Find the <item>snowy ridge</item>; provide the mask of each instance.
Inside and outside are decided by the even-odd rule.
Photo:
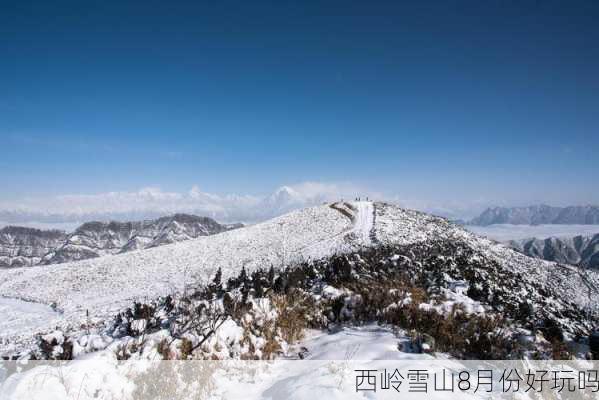
[[[86,319],[86,310],[93,321],[101,321],[130,306],[134,300],[148,300],[168,294],[184,292],[190,285],[206,282],[213,277],[218,267],[222,268],[223,279],[236,275],[243,265],[249,273],[258,268],[268,268],[272,265],[278,269],[304,260],[325,258],[336,254],[349,253],[371,246],[405,246],[439,239],[464,243],[480,254],[499,263],[502,268],[546,284],[571,301],[583,306],[597,307],[599,280],[595,272],[582,273],[576,268],[530,258],[493,241],[478,236],[444,219],[382,203],[360,202],[328,204],[296,211],[260,224],[193,240],[117,255],[47,267],[37,267],[0,271],[0,296],[53,306],[60,312],[44,326],[35,318],[36,324],[28,330],[14,329],[4,323],[0,323],[0,340],[27,341],[36,333],[56,326],[77,327]],[[4,305],[5,312],[11,315],[12,325],[22,327],[16,308],[9,303]]]
[[[57,319],[48,322],[48,326],[76,324],[84,318],[88,309],[91,318],[100,319],[112,316],[116,312],[128,306],[135,300],[144,300],[182,291],[191,284],[205,282],[213,277],[218,267],[222,268],[224,279],[237,273],[242,264],[250,271],[260,267],[280,266],[305,259],[325,257],[339,252],[350,251],[364,245],[360,235],[353,235],[354,225],[349,217],[328,205],[323,205],[291,213],[260,224],[210,236],[164,246],[53,266],[35,267],[0,271],[0,296],[21,299],[29,302],[53,305],[61,312]],[[1,337],[10,337],[22,332],[0,325]],[[348,209],[360,207],[371,211],[372,204],[361,206],[357,204]],[[359,228],[367,229],[367,220]]]

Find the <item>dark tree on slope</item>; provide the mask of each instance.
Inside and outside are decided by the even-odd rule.
[[[222,271],[220,267],[219,267],[217,271],[213,280],[213,285],[214,283],[215,287],[222,288]]]
[[[269,287],[273,287],[274,286],[275,278],[275,272],[274,267],[272,264],[269,269],[267,278],[269,286]]]
[[[222,284],[222,271],[220,267],[219,267],[211,284],[209,285],[208,290],[211,296],[212,297],[214,297],[221,298],[224,292]]]
[[[266,273],[263,269],[258,269],[252,273],[252,277],[251,282],[252,280],[253,293],[255,297],[264,297],[265,291],[269,286]]]
[[[251,282],[248,277],[246,271],[245,266],[242,266],[242,269],[238,279],[239,281],[239,286],[242,296],[242,301],[241,299],[242,304],[246,304],[248,299],[251,288]]]

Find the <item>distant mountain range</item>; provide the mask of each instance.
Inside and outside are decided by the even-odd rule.
[[[497,224],[533,225],[548,224],[599,224],[599,206],[579,206],[557,207],[542,205],[535,205],[526,207],[511,207],[513,208],[500,207],[488,208],[479,216],[473,219],[468,223],[471,225],[485,226]]]
[[[184,214],[177,214],[157,219],[133,222],[86,222],[70,234],[56,230],[43,230],[14,226],[8,226],[0,229],[0,267],[15,267],[54,264],[98,257],[103,255],[123,253],[134,250],[143,249],[215,234],[237,228],[244,225],[240,224],[223,225],[210,218]]]
[[[577,236],[570,238],[557,238],[553,237],[545,239],[539,239],[533,238],[521,240],[513,240],[508,242],[508,245],[518,251],[529,256],[556,262],[582,266],[588,268],[599,268],[599,233],[592,236]]]

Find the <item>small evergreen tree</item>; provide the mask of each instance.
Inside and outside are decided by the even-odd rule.
[[[219,267],[217,271],[213,280],[213,284],[216,286],[222,286],[222,271],[220,267]]]
[[[250,289],[250,282],[248,278],[245,266],[242,266],[242,269],[238,278],[238,282],[242,296],[241,303],[246,305],[248,297]]]
[[[245,266],[244,267],[243,265],[240,273],[238,277],[239,285],[242,286],[246,284],[248,280],[247,272],[246,271]]]
[[[275,279],[275,273],[274,266],[271,264],[270,268],[268,272],[267,279],[268,285],[271,289],[274,285]]]
[[[211,285],[210,286],[210,292],[219,298],[222,297],[223,293],[222,278],[222,271],[220,267],[219,267],[214,277]]]
[[[264,296],[264,287],[266,282],[265,274],[264,270],[260,269],[259,269],[252,273],[252,284],[254,292],[255,297],[259,298]]]

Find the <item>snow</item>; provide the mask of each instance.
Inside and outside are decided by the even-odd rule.
[[[67,363],[30,361],[26,363],[0,362],[0,400],[74,400],[153,399],[157,398],[184,399],[206,398],[215,399],[286,399],[311,400],[322,398],[337,400],[346,399],[386,398],[443,399],[487,399],[501,396],[500,371],[517,368],[521,371],[562,370],[570,371],[596,369],[598,365],[585,361],[570,362],[522,361],[463,361],[453,360],[443,353],[422,354],[400,351],[398,345],[410,341],[403,331],[395,332],[384,326],[367,325],[360,327],[345,327],[333,333],[316,332],[298,345],[307,348],[307,358],[303,360],[280,359],[273,361],[156,361],[151,358],[117,361],[113,352],[105,349]],[[469,370],[472,389],[467,391],[456,390],[452,392],[432,390],[434,383],[433,375],[446,376]],[[428,393],[409,393],[408,370],[427,370]],[[377,392],[356,392],[357,377],[360,370],[372,370],[377,377]],[[494,396],[484,390],[473,392],[477,382],[476,371],[494,369]],[[391,388],[382,391],[380,378],[383,372],[392,373],[396,368],[402,375],[399,393]],[[3,379],[3,375],[16,367],[22,371]],[[522,390],[516,398],[527,398]],[[227,335],[236,334],[226,327]],[[151,390],[141,392],[144,387]]]
[[[192,372],[191,376],[194,381],[199,381],[204,373],[210,378],[213,398],[234,399],[261,398],[280,399],[284,398],[311,399],[319,395],[325,398],[347,398],[355,395],[354,384],[355,369],[367,359],[369,363],[375,360],[434,360],[433,355],[401,352],[397,344],[410,341],[402,331],[397,335],[389,328],[373,325],[367,325],[362,327],[347,327],[331,333],[313,331],[311,336],[297,346],[308,348],[307,360],[288,360],[282,359],[266,362],[252,362],[234,361],[224,362],[196,361],[174,362],[168,361],[156,362],[138,359],[119,363],[110,350],[99,351],[65,364],[28,362],[35,368],[11,377],[4,382],[0,379],[0,400],[14,400],[40,398],[51,400],[66,399],[132,399],[138,382],[135,378],[156,367],[158,374],[151,379],[161,379],[163,388],[167,387],[169,371],[178,366]],[[226,325],[219,333],[224,338],[239,335],[236,329]],[[396,368],[396,363],[387,363],[386,366]],[[170,393],[168,398],[182,398]],[[441,359],[447,359],[446,355],[440,353]]]
[[[456,292],[451,290],[443,289],[442,293],[445,299],[443,301],[436,303],[423,303],[419,304],[419,308],[426,311],[434,310],[440,314],[446,315],[451,313],[454,309],[455,306],[461,306],[465,314],[478,314],[476,315],[484,314],[487,310],[481,303],[472,299],[460,291]]]
[[[370,244],[370,233],[373,228],[374,224],[374,207],[372,202],[361,201],[353,203],[357,206],[358,211],[356,218],[355,226],[355,230],[360,236],[364,244]]]
[[[56,364],[40,365],[9,378],[3,385],[0,381],[0,400],[7,400],[80,400],[185,399],[290,399],[303,400],[326,399],[338,400],[347,399],[471,399],[514,398],[518,399],[561,398],[557,393],[557,388],[550,389],[547,383],[542,394],[532,391],[525,391],[524,381],[517,393],[505,392],[499,380],[503,372],[517,368],[521,376],[527,371],[564,371],[558,376],[578,378],[576,372],[596,368],[594,363],[519,361],[460,361],[444,359],[426,360],[381,360],[367,361],[345,360],[281,360],[269,362],[234,361],[230,362],[210,361],[167,361],[153,362],[145,360],[118,362],[107,357],[97,357],[60,366]],[[428,389],[426,393],[410,392],[408,370],[426,370],[428,375],[426,380]],[[377,391],[356,391],[357,377],[364,370],[372,370],[376,378]],[[402,374],[397,392],[390,384],[385,390],[381,388],[382,372],[390,374],[396,369]],[[478,384],[477,371],[493,371],[493,393],[488,393],[484,384],[476,390]],[[435,390],[434,376],[439,377],[438,387],[443,388],[442,377],[450,378],[453,372],[454,391]],[[462,371],[469,371],[469,390],[462,391],[458,388],[456,375]],[[572,398],[595,398],[590,384],[586,389],[578,391]],[[149,388],[145,393],[137,390],[144,387]]]
[[[345,209],[352,213],[351,218],[328,205],[309,208],[287,214],[263,223],[215,235],[149,249],[56,265],[4,270],[0,270],[0,296],[19,298],[44,305],[55,304],[62,312],[57,322],[55,317],[44,326],[41,316],[34,325],[21,320],[20,313],[7,308],[8,319],[12,324],[31,327],[22,332],[25,338],[40,330],[52,328],[58,324],[65,327],[80,325],[88,310],[91,318],[98,319],[111,317],[137,300],[149,300],[164,295],[182,292],[195,283],[205,283],[213,277],[218,268],[222,268],[223,280],[237,273],[243,264],[249,272],[258,268],[281,267],[301,260],[323,258],[337,253],[355,250],[368,243],[367,231],[372,229],[373,205],[367,202],[355,202]],[[0,322],[0,339],[12,338],[17,330],[8,329],[4,322]]]
[[[264,223],[217,235],[151,249],[61,265],[0,271],[0,295],[17,297],[21,299],[0,298],[0,336],[5,340],[25,340],[42,331],[61,342],[64,336],[53,328],[59,324],[75,326],[81,323],[88,309],[92,319],[108,318],[137,299],[153,299],[161,295],[183,291],[194,282],[204,282],[213,276],[216,268],[222,267],[223,279],[238,272],[242,264],[249,270],[274,264],[278,268],[304,258],[326,257],[335,253],[352,251],[374,243],[406,245],[432,239],[464,240],[488,257],[515,271],[534,275],[537,279],[554,283],[567,298],[580,302],[589,301],[580,289],[584,283],[574,269],[526,257],[493,241],[479,237],[443,219],[379,203],[356,202],[340,206],[344,213],[327,205],[298,211]],[[427,354],[411,352],[411,340],[404,331],[376,325],[366,325],[355,327],[341,327],[330,332],[311,331],[307,338],[294,345],[306,359],[262,362],[186,361],[183,368],[188,371],[208,373],[209,382],[200,389],[213,392],[211,398],[241,399],[252,398],[338,399],[367,398],[365,394],[355,392],[355,369],[410,368],[459,368],[461,364],[440,353]],[[118,363],[114,350],[119,340],[93,334],[82,338],[74,344],[75,361],[59,365],[39,366],[1,382],[6,370],[0,365],[0,399],[131,399],[136,388],[132,381],[155,366],[160,379],[171,369],[184,363],[163,362],[151,364],[157,352],[139,353],[137,359]],[[481,304],[465,296],[469,286],[463,281],[452,281],[440,303],[419,306],[447,313],[455,304],[462,304],[466,312],[485,313]],[[220,347],[226,352],[226,343],[238,342],[244,333],[240,326],[229,319],[210,340],[211,348]],[[255,306],[258,317],[268,319],[273,308],[266,301]],[[332,287],[324,287],[323,296],[339,295],[344,293]],[[399,397],[395,391],[376,394],[381,398]],[[450,398],[443,392],[427,394],[427,398]],[[183,390],[198,390],[193,385],[178,385]],[[143,340],[159,340],[158,332]],[[47,305],[56,302],[58,312]],[[596,274],[586,278],[596,283]],[[459,392],[459,398],[469,397]],[[154,379],[162,384],[167,380]]]
[[[573,268],[527,257],[491,240],[480,237],[444,219],[382,203],[350,202],[323,205],[296,211],[262,223],[215,235],[149,249],[65,264],[5,270],[0,270],[0,296],[17,298],[38,304],[24,313],[19,310],[23,303],[2,303],[5,318],[0,323],[0,342],[26,346],[32,339],[34,334],[52,331],[58,326],[63,329],[78,328],[85,321],[87,310],[92,321],[101,321],[110,318],[136,301],[152,300],[163,295],[185,292],[192,285],[209,281],[221,267],[224,279],[237,274],[243,264],[249,272],[258,268],[268,269],[273,264],[277,269],[308,258],[315,259],[357,250],[370,245],[408,245],[434,239],[465,241],[473,248],[510,270],[530,276],[555,288],[567,298],[582,305],[596,306],[599,302],[596,290],[579,290],[591,286],[599,287],[597,273],[589,272],[583,277],[580,272]],[[481,311],[480,305],[469,301],[462,288],[448,298],[447,308],[453,303],[463,303],[468,311]],[[50,311],[49,304],[55,304],[60,313]],[[0,348],[0,353],[7,348],[4,343]]]
[[[467,292],[469,287],[468,282],[452,280],[447,276],[448,284],[448,288],[441,288],[441,299],[435,299],[428,303],[420,303],[419,308],[425,311],[435,311],[440,314],[445,315],[451,314],[458,305],[459,309],[466,314],[475,314],[479,315],[484,314],[487,310],[483,304],[467,296]],[[411,298],[407,296],[399,305],[408,304],[411,302]]]
[[[38,331],[52,323],[52,322],[61,318],[60,314],[47,305],[29,302],[17,299],[0,297],[0,315],[2,315],[1,328],[2,336],[12,336],[28,330],[33,331]]]
[[[434,239],[466,242],[469,246],[485,255],[488,259],[495,260],[504,268],[527,277],[533,277],[538,282],[554,288],[558,292],[562,293],[562,296],[581,306],[596,309],[599,303],[599,274],[591,270],[581,271],[575,267],[528,257],[500,243],[477,235],[463,228],[444,219],[416,211],[403,209],[398,207],[376,203],[376,222],[374,231],[378,241],[387,245],[407,245]],[[522,293],[522,297],[526,298],[526,293]]]
[[[342,296],[343,295],[347,293],[344,291],[329,285],[327,285],[323,287],[322,292],[322,296],[325,298],[331,299]]]
[[[399,350],[399,345],[409,343],[410,339],[402,331],[398,335],[389,328],[373,324],[357,327],[343,327],[332,333],[325,333],[319,332],[301,343],[308,351],[306,359],[313,360],[387,360],[410,359],[433,359],[430,355],[403,352]]]

